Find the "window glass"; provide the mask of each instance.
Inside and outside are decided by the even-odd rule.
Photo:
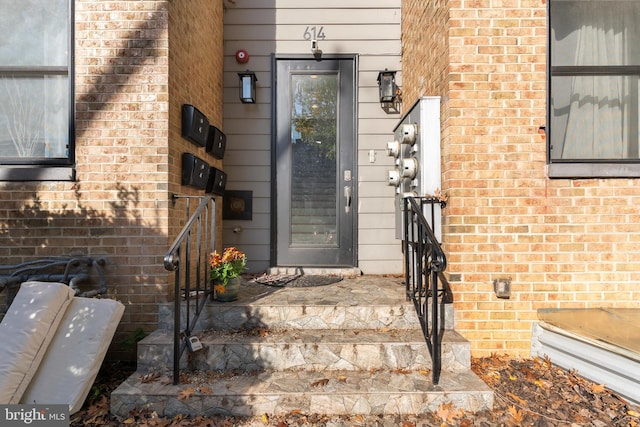
[[[9,66],[67,66],[68,60],[68,0],[0,0],[0,41],[0,65]]]
[[[27,164],[31,165],[46,164],[68,165],[71,161],[70,137],[71,105],[69,34],[69,0],[0,0],[0,97],[0,164]]]
[[[550,124],[550,161],[636,161],[640,159],[638,145],[638,81],[640,74],[640,1],[573,1],[553,0],[550,4],[551,37]]]
[[[634,65],[640,64],[640,1],[593,1],[589,0],[575,1],[552,0],[550,4],[552,41],[551,51],[552,55],[552,65],[557,66],[601,66]]]

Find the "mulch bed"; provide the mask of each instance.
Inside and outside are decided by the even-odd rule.
[[[125,425],[148,426],[275,426],[279,427],[296,426],[361,426],[398,427],[439,426],[540,426],[594,426],[598,427],[615,426],[637,427],[640,423],[640,408],[632,406],[602,385],[589,382],[576,374],[555,366],[547,359],[523,359],[494,355],[487,358],[472,358],[472,369],[495,391],[494,410],[474,413],[468,413],[444,404],[434,413],[406,416],[335,416],[294,412],[284,416],[243,418],[235,417],[187,417],[161,418],[153,413],[143,411],[130,413],[125,419],[117,419],[109,414],[109,393],[134,371],[132,366],[124,366],[105,362],[81,411],[71,416],[71,426],[120,426]]]

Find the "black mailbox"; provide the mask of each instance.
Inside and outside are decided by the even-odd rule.
[[[215,126],[211,125],[208,132],[208,137],[206,147],[206,151],[213,155],[216,159],[223,159],[226,147],[226,135],[219,129]]]
[[[188,139],[199,146],[205,146],[207,143],[209,128],[209,122],[205,115],[192,105],[188,104],[184,104],[182,108],[182,136]]]
[[[210,170],[208,182],[206,188],[206,193],[210,193],[218,195],[224,195],[225,191],[227,177],[226,173],[214,167],[211,167]]]
[[[209,181],[210,167],[208,164],[201,159],[190,153],[182,153],[182,172],[181,176],[182,180],[182,185],[188,185],[200,189],[206,189]]]

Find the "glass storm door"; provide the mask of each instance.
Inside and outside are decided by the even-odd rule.
[[[355,142],[355,125],[354,58],[345,59],[301,60],[277,60],[276,90],[275,187],[275,260],[277,266],[340,267],[355,265],[355,201],[356,179],[354,160]]]

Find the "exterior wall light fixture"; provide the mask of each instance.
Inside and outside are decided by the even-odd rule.
[[[396,71],[390,71],[386,69],[384,71],[380,71],[377,78],[379,89],[379,99],[382,109],[389,114],[390,113],[396,113],[400,112],[401,96],[400,98],[401,91],[395,81]]]
[[[256,86],[257,78],[255,72],[247,70],[247,71],[238,73],[239,79],[239,98],[242,103],[256,103]]]

